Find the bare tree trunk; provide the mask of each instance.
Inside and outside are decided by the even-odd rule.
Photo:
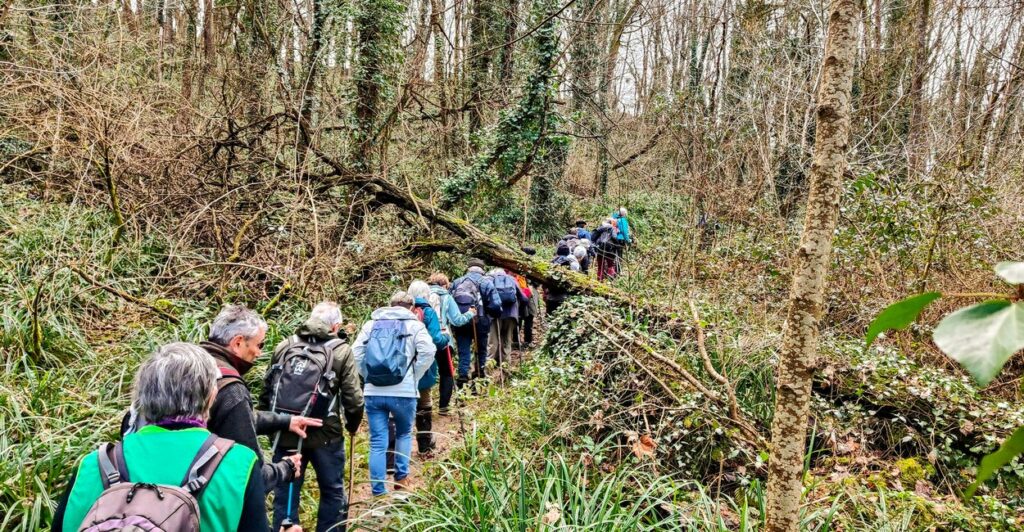
[[[617,20],[611,30],[607,54],[605,58],[604,70],[599,84],[599,103],[607,114],[613,114],[617,103],[612,85],[623,33],[626,27],[640,8],[642,0],[634,0],[627,9],[623,16]],[[597,192],[602,195],[607,193],[608,180],[610,164],[610,155],[608,151],[610,128],[607,122],[602,128],[602,141],[598,158],[598,175]]]
[[[918,13],[915,58],[910,90],[911,108],[908,141],[908,176],[912,177],[920,174],[923,169],[926,147],[924,142],[926,123],[925,99],[923,93],[929,67],[929,24],[931,0],[919,0]]]
[[[793,279],[777,377],[776,401],[772,429],[772,451],[769,463],[766,531],[798,531],[805,441],[812,380],[816,364],[820,317],[833,236],[838,220],[843,178],[847,166],[846,155],[850,133],[850,99],[856,50],[859,3],[855,0],[836,0],[831,13],[822,69],[822,78],[818,96],[816,136],[811,174],[811,186],[801,243],[794,257]]]

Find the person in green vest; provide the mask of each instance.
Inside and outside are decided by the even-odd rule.
[[[135,378],[132,401],[139,418],[139,430],[123,437],[123,455],[130,482],[179,486],[200,448],[211,434],[206,428],[211,405],[217,392],[218,371],[212,359],[200,346],[177,341],[159,348],[140,366]],[[233,444],[229,448],[198,498],[200,525],[202,532],[269,531],[262,478],[255,453],[245,446]],[[55,513],[52,529],[56,531],[78,531],[85,517],[104,490],[97,451],[92,451],[81,460]],[[293,526],[293,532],[302,530]]]

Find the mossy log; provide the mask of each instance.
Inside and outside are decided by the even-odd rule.
[[[677,313],[667,306],[633,296],[588,276],[561,268],[552,267],[549,262],[534,259],[521,251],[519,247],[487,233],[465,220],[448,212],[381,177],[350,172],[345,166],[319,152],[320,159],[333,167],[338,176],[329,181],[332,186],[353,186],[371,194],[382,204],[390,204],[444,228],[462,241],[460,246],[464,251],[489,263],[520,274],[540,285],[565,289],[570,293],[603,297],[617,304],[631,308],[646,317],[662,321],[677,320]]]

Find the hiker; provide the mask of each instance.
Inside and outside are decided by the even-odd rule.
[[[580,238],[578,235],[578,228],[574,227],[568,231],[568,233],[559,240],[556,245],[556,249],[560,246],[564,245],[568,247],[571,253],[579,243]]]
[[[439,365],[437,360],[448,346],[448,337],[442,332],[439,314],[441,310],[441,300],[439,296],[433,293],[426,281],[416,280],[409,285],[408,294],[414,298],[414,305],[413,312],[426,328],[435,347],[435,358],[433,363],[418,382],[418,397],[415,421],[417,448],[420,455],[428,458],[432,453],[436,445],[434,435],[432,431],[432,413],[431,390],[438,382],[439,376]]]
[[[459,307],[454,300],[448,290],[450,283],[448,277],[442,273],[434,273],[429,277],[428,282],[431,293],[438,297],[440,306],[439,316],[441,331],[447,338],[447,342],[443,350],[439,350],[436,355],[439,373],[439,415],[448,416],[450,401],[454,390],[455,380],[455,367],[453,361],[453,347],[455,343],[453,329],[471,322],[472,318],[476,315],[476,307],[471,307],[464,313],[459,311]]]
[[[615,234],[616,266],[616,275],[622,272],[622,262],[625,249],[633,244],[633,239],[631,235],[627,209],[620,206],[617,212],[613,213],[612,218],[617,230]]]
[[[544,292],[544,299],[547,316],[552,316],[568,296],[568,292],[562,288],[554,286],[547,286]],[[573,271],[579,271],[579,264],[570,253],[567,245],[560,245],[556,250],[556,257],[552,259],[551,264],[557,267],[567,268]]]
[[[515,327],[520,315],[520,309],[527,306],[529,302],[526,296],[521,289],[517,280],[501,268],[494,268],[487,273],[491,278],[502,305],[502,313],[491,322],[490,337],[491,341],[488,350],[489,355],[496,360],[500,371],[501,366],[512,351]]]
[[[386,455],[388,443],[388,422],[393,418],[396,426],[396,458],[394,478],[397,489],[407,488],[413,422],[418,398],[417,384],[434,361],[436,349],[426,328],[413,313],[414,298],[401,290],[391,297],[390,306],[376,309],[361,329],[352,347],[356,364],[365,382],[364,397],[370,436],[369,470],[373,496],[386,495]]]
[[[589,274],[589,269],[591,262],[587,248],[582,244],[576,246],[573,250],[573,256],[577,261],[579,265],[579,271],[585,275]],[[585,242],[582,239],[581,242]]]
[[[348,517],[348,504],[344,483],[344,473],[346,457],[342,421],[351,441],[363,418],[364,401],[352,351],[347,341],[347,334],[342,330],[343,318],[339,305],[332,302],[321,302],[313,308],[309,317],[294,335],[280,342],[274,351],[270,366],[265,376],[259,403],[262,410],[305,415],[322,420],[323,426],[309,429],[302,441],[294,434],[279,431],[274,440],[274,461],[279,461],[296,449],[301,453],[299,473],[293,482],[275,487],[273,529],[278,530],[286,519],[292,523],[299,523],[299,501],[307,467],[312,463],[319,489],[316,532],[345,531]]]
[[[210,325],[208,340],[198,344],[209,353],[218,369],[220,376],[217,383],[218,392],[210,413],[209,431],[243,445],[255,451],[262,472],[264,488],[269,492],[279,486],[283,486],[299,476],[302,457],[298,453],[265,465],[256,434],[272,434],[288,430],[301,437],[306,437],[308,428],[322,426],[321,420],[305,416],[254,410],[252,396],[243,377],[252,367],[256,359],[261,355],[268,325],[257,313],[241,305],[226,305]]]
[[[516,324],[516,328],[513,339],[513,349],[527,349],[532,347],[533,339],[533,328],[534,318],[538,312],[538,307],[539,291],[530,286],[526,278],[518,273],[512,273],[524,295],[526,295],[528,301],[526,306],[520,306],[519,313],[519,319]],[[523,247],[522,251],[528,255],[533,256],[537,253],[533,247]]]
[[[453,328],[456,340],[459,359],[457,385],[462,386],[470,380],[470,367],[474,358],[472,349],[476,350],[476,367],[472,374],[473,378],[481,377],[486,363],[488,340],[492,318],[501,315],[502,305],[498,294],[495,290],[491,279],[484,275],[484,262],[475,258],[469,260],[467,273],[453,282],[451,286],[451,292],[460,312],[465,312],[472,308],[476,308],[476,316],[467,324]]]
[[[576,236],[581,240],[585,239],[590,240],[592,239],[592,233],[586,229],[587,222],[584,220],[577,220],[575,223],[577,229]]]
[[[616,234],[618,230],[613,219],[608,217],[593,234],[593,246],[596,252],[596,259],[597,279],[601,281],[614,279],[617,273],[616,268]]]
[[[162,530],[215,532],[246,531],[269,531],[265,509],[264,492],[257,454],[243,445],[217,437],[208,430],[207,423],[212,401],[217,394],[218,369],[204,349],[193,344],[176,342],[158,348],[138,369],[133,385],[132,400],[139,428],[115,444],[104,444],[81,460],[54,515],[52,531],[74,531],[95,525],[97,530]]]

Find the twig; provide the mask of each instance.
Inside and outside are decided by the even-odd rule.
[[[689,305],[693,317],[696,330],[698,350],[701,356],[705,370],[719,383],[725,388],[729,401],[730,417],[735,420],[739,420],[738,409],[738,404],[733,387],[727,377],[717,371],[714,367],[706,348],[704,332],[696,306],[691,299]]]
[[[98,281],[87,274],[75,265],[69,263],[68,267],[88,283],[107,292],[137,305],[147,308],[166,320],[176,325],[180,325],[180,320],[175,316],[149,302]]]

